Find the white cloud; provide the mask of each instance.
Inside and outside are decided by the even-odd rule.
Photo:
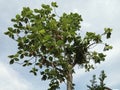
[[[119,72],[115,72],[114,70],[114,73],[110,73],[108,78],[107,79],[107,84],[111,87],[113,87],[117,85],[119,86],[120,85],[120,81]]]
[[[76,66],[75,69],[75,73],[73,75],[74,79],[77,80],[79,79],[77,78],[79,78],[86,74],[84,69],[82,69],[78,66]]]
[[[88,30],[91,26],[91,24],[87,22],[84,22],[84,20],[81,24],[82,28],[86,30]]]
[[[0,62],[0,90],[30,90],[30,83],[25,80],[14,70],[10,67]]]

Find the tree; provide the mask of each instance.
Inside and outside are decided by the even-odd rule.
[[[107,77],[104,71],[101,71],[101,73],[99,77],[99,82],[100,80],[99,85],[96,80],[96,75],[93,75],[93,79],[91,81],[90,79],[91,85],[92,86],[87,85],[88,89],[89,90],[107,90],[105,89],[110,90],[112,90],[110,88],[106,87],[106,84],[104,82],[105,78]]]
[[[72,79],[73,79],[72,74],[75,73],[74,68],[77,65],[81,66],[81,67],[86,69],[87,72],[91,69],[95,69],[94,68],[94,64],[101,63],[100,62],[105,60],[105,56],[106,56],[103,52],[99,52],[92,50],[93,46],[101,44],[104,45],[103,50],[103,51],[107,51],[113,47],[107,44],[108,43],[103,42],[102,38],[104,35],[108,39],[110,38],[112,30],[111,28],[105,28],[104,33],[102,34],[97,34],[94,32],[86,32],[86,36],[82,37],[80,31],[81,26],[80,24],[82,20],[83,22],[81,15],[80,15],[76,13],[68,13],[70,14],[65,13],[64,12],[62,16],[58,16],[54,10],[59,6],[55,3],[57,2],[52,2],[51,5],[47,5],[43,4],[41,5],[41,9],[36,9],[32,10],[28,7],[24,7],[20,14],[17,14],[15,18],[14,18],[10,20],[14,23],[12,27],[9,27],[7,32],[4,33],[17,42],[18,49],[17,53],[13,55],[9,55],[10,60],[10,64],[17,63],[18,63],[24,66],[24,67],[28,66],[32,66],[33,68],[29,71],[35,75],[40,71],[40,73],[42,76],[42,80],[50,80],[50,85],[49,83],[50,88],[47,90],[54,90],[58,88],[60,83],[68,81],[67,82],[67,90],[73,90],[74,86]],[[93,64],[91,62],[91,61],[95,63]]]

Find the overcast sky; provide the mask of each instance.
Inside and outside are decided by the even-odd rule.
[[[53,1],[57,1],[59,8],[55,11],[60,15],[64,12],[76,12],[82,15],[83,20],[82,25],[81,32],[91,31],[99,33],[102,33],[105,27],[109,27],[113,29],[112,38],[107,42],[112,44],[113,46],[113,50],[110,50],[112,51],[105,53],[107,54],[106,61],[96,66],[96,69],[89,72],[83,72],[85,71],[77,67],[76,68],[76,74],[74,74],[74,81],[76,90],[84,90],[86,89],[86,85],[89,84],[89,80],[91,79],[93,74],[100,75],[98,74],[102,71],[100,70],[105,70],[106,73],[108,77],[107,76],[106,82],[107,86],[113,89],[120,90],[120,54],[120,4],[120,0],[72,0],[74,1],[66,0],[0,0],[0,51],[0,90],[47,90],[48,86],[48,81],[41,81],[39,74],[37,77],[36,77],[29,73],[29,67],[27,68],[23,68],[22,66],[14,64],[15,65],[9,65],[9,60],[7,57],[8,55],[13,54],[17,51],[17,47],[15,42],[8,37],[3,34],[6,30],[7,32],[7,27],[11,26],[12,24],[10,20],[18,13],[22,10],[22,7],[28,6],[32,8],[39,8],[42,3],[48,4]],[[60,90],[65,90],[65,84],[63,83]]]

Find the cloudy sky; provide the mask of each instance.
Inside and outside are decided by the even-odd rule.
[[[63,12],[76,12],[82,15],[83,20],[82,25],[81,32],[91,31],[99,33],[102,33],[105,27],[109,27],[113,29],[112,38],[107,42],[112,44],[113,46],[113,50],[110,50],[112,51],[105,53],[107,54],[106,61],[101,64],[96,66],[96,69],[91,71],[92,72],[83,72],[85,71],[77,67],[76,68],[76,73],[74,76],[74,82],[76,85],[76,90],[84,90],[86,89],[86,85],[89,84],[89,80],[91,79],[93,74],[100,75],[98,74],[102,71],[100,70],[105,70],[106,73],[108,77],[107,76],[106,82],[107,86],[112,88],[113,89],[120,90],[120,59],[120,38],[120,0],[72,0],[74,1],[66,0],[0,0],[0,50],[0,90],[47,90],[48,86],[48,81],[41,81],[40,76],[36,77],[29,73],[29,68],[23,68],[22,66],[14,64],[15,65],[9,65],[9,59],[6,57],[10,54],[13,54],[17,51],[17,47],[15,42],[3,34],[6,30],[7,32],[7,27],[11,26],[12,24],[10,21],[15,15],[21,11],[23,6],[28,6],[32,8],[39,8],[42,3],[48,4],[53,1],[57,1],[59,8],[58,7],[57,12],[60,16]],[[65,84],[62,84],[60,90],[65,90]]]

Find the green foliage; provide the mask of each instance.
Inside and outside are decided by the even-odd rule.
[[[105,90],[106,86],[104,82],[105,78],[107,77],[104,71],[101,71],[101,73],[99,77],[99,82],[100,80],[99,85],[96,80],[96,75],[93,75],[93,79],[91,81],[90,79],[91,85],[92,86],[87,85],[88,89],[89,90]]]
[[[104,29],[105,31],[106,37],[107,39],[110,38],[112,30],[111,28],[106,28]]]
[[[56,2],[52,2],[51,5],[54,7],[58,7],[57,3]]]
[[[86,69],[88,72],[90,69],[94,69],[94,64],[91,64],[91,60],[95,62],[95,64],[105,60],[105,56],[106,56],[104,53],[95,51],[91,51],[91,47],[95,45],[103,44],[104,46],[103,51],[107,51],[113,47],[111,46],[110,46],[106,43],[103,42],[102,37],[105,35],[108,40],[110,38],[112,29],[108,28],[105,28],[105,30],[103,34],[97,34],[94,32],[86,32],[86,36],[82,37],[76,32],[80,32],[82,18],[80,14],[75,13],[71,13],[67,14],[68,13],[63,13],[63,15],[58,18],[55,12],[53,12],[53,7],[54,9],[58,7],[56,3],[57,2],[52,2],[51,5],[47,5],[43,4],[42,5],[41,9],[36,9],[32,10],[28,7],[24,7],[20,14],[17,14],[15,18],[14,18],[10,20],[14,23],[12,27],[9,27],[7,32],[4,33],[17,42],[18,50],[18,51],[15,55],[11,55],[9,56],[10,60],[10,64],[17,63],[18,63],[24,66],[33,66],[33,68],[29,71],[35,75],[37,75],[38,70],[42,76],[42,80],[46,80],[50,79],[51,81],[49,85],[50,85],[50,89],[48,90],[54,90],[57,88],[59,88],[59,84],[66,81],[67,80],[67,76],[70,69],[74,72],[74,67],[75,65],[79,65]]]

